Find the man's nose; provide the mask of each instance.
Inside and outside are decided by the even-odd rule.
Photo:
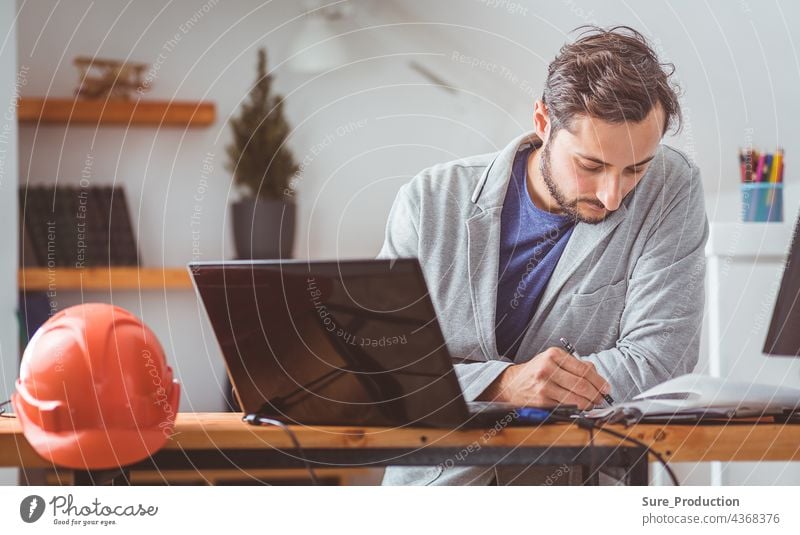
[[[620,187],[620,180],[618,176],[607,175],[602,187],[597,193],[597,197],[607,210],[612,211],[618,209],[622,199],[622,193]]]

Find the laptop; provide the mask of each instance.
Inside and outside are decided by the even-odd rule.
[[[189,272],[220,347],[235,396],[245,414],[273,418],[289,424],[324,425],[460,427],[490,427],[520,423],[519,410],[509,404],[465,401],[417,258],[332,261],[260,260],[188,263]]]

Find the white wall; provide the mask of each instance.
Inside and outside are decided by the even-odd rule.
[[[552,2],[516,2],[528,8],[524,13],[511,8],[489,8],[486,0],[467,2],[441,2],[415,3],[414,15],[424,21],[446,24],[439,47],[446,54],[449,46],[468,51],[480,59],[505,66],[520,78],[529,80],[539,95],[547,65],[562,44],[574,35],[566,32],[582,24],[594,23],[606,26],[618,24],[631,25],[649,37],[663,61],[673,62],[677,68],[675,78],[684,87],[683,108],[685,119],[684,132],[677,138],[668,138],[665,142],[687,151],[699,164],[703,172],[710,219],[717,221],[736,221],[738,217],[738,174],[737,147],[751,143],[765,150],[780,145],[790,149],[800,141],[800,128],[795,119],[800,108],[796,95],[800,79],[800,63],[797,44],[800,40],[800,31],[794,21],[800,20],[800,3],[787,1],[761,2],[714,0],[703,2],[680,0],[642,2],[565,0]],[[460,65],[462,85],[469,85],[474,77],[492,78],[497,88],[489,96],[527,125],[524,114],[530,109],[522,82],[513,83],[499,75]],[[787,167],[791,204],[796,207],[800,198],[791,168]],[[494,116],[495,122],[508,126],[508,122]]]
[[[17,184],[17,125],[15,108],[17,89],[25,77],[17,77],[17,36],[14,21],[16,12],[14,2],[1,2],[0,7],[0,78],[3,82],[0,86],[0,212],[4,218],[4,223],[0,228],[0,273],[0,402],[9,399],[17,376],[19,352],[18,324],[16,316],[17,302]],[[12,484],[16,482],[16,469],[0,469],[0,484]]]
[[[187,32],[181,30],[205,2],[182,0],[170,3],[76,0],[68,3],[26,2],[18,21],[19,64],[30,68],[23,95],[71,96],[78,76],[71,61],[78,54],[153,62],[163,55],[150,97],[215,100],[220,120],[209,129],[184,131],[179,129],[26,127],[20,129],[20,181],[77,183],[91,155],[90,173],[96,183],[122,182],[128,190],[145,266],[178,266],[193,258],[190,219],[205,157],[212,153],[214,167],[203,200],[199,259],[231,258],[233,254],[227,208],[232,197],[223,148],[229,137],[226,120],[237,108],[253,79],[256,47],[267,46],[278,89],[287,96],[286,112],[293,127],[291,145],[298,159],[308,162],[298,186],[299,222],[296,257],[373,257],[381,244],[385,218],[398,187],[425,166],[468,154],[495,150],[529,126],[533,99],[540,94],[546,66],[576,26],[589,22],[631,24],[651,37],[665,60],[674,62],[684,91],[685,132],[667,142],[688,151],[703,168],[710,219],[730,222],[737,218],[738,197],[736,147],[751,142],[764,149],[779,144],[787,148],[787,201],[795,207],[800,196],[794,187],[792,150],[800,140],[797,93],[800,70],[795,43],[800,36],[789,21],[800,20],[800,3],[784,1],[755,6],[745,2],[679,0],[668,2],[521,2],[495,7],[485,0],[353,2],[355,19],[345,30],[354,63],[316,78],[291,72],[286,66],[290,38],[300,30],[302,1],[241,1],[212,4]],[[211,410],[219,408],[217,381],[223,376],[220,358],[204,319],[187,292],[136,295],[116,293],[110,299],[142,315],[160,336],[186,387],[182,409]],[[421,62],[459,90],[455,96],[435,86],[407,66],[410,59]],[[92,299],[109,300],[107,296],[59,293],[60,304]],[[504,67],[496,72],[469,65],[473,58]],[[181,38],[173,48],[167,42],[177,32]]]

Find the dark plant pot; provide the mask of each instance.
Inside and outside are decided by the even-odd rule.
[[[291,258],[294,243],[296,208],[295,203],[279,200],[247,198],[232,204],[235,248],[238,259],[266,259]]]

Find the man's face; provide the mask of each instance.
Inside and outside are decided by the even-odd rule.
[[[548,190],[564,212],[583,222],[598,223],[602,221],[618,208],[626,195],[633,190],[648,168],[662,137],[664,116],[660,106],[656,106],[644,120],[638,123],[613,124],[591,117],[579,117],[572,122],[572,132],[562,127],[544,145],[539,163],[540,171]]]

